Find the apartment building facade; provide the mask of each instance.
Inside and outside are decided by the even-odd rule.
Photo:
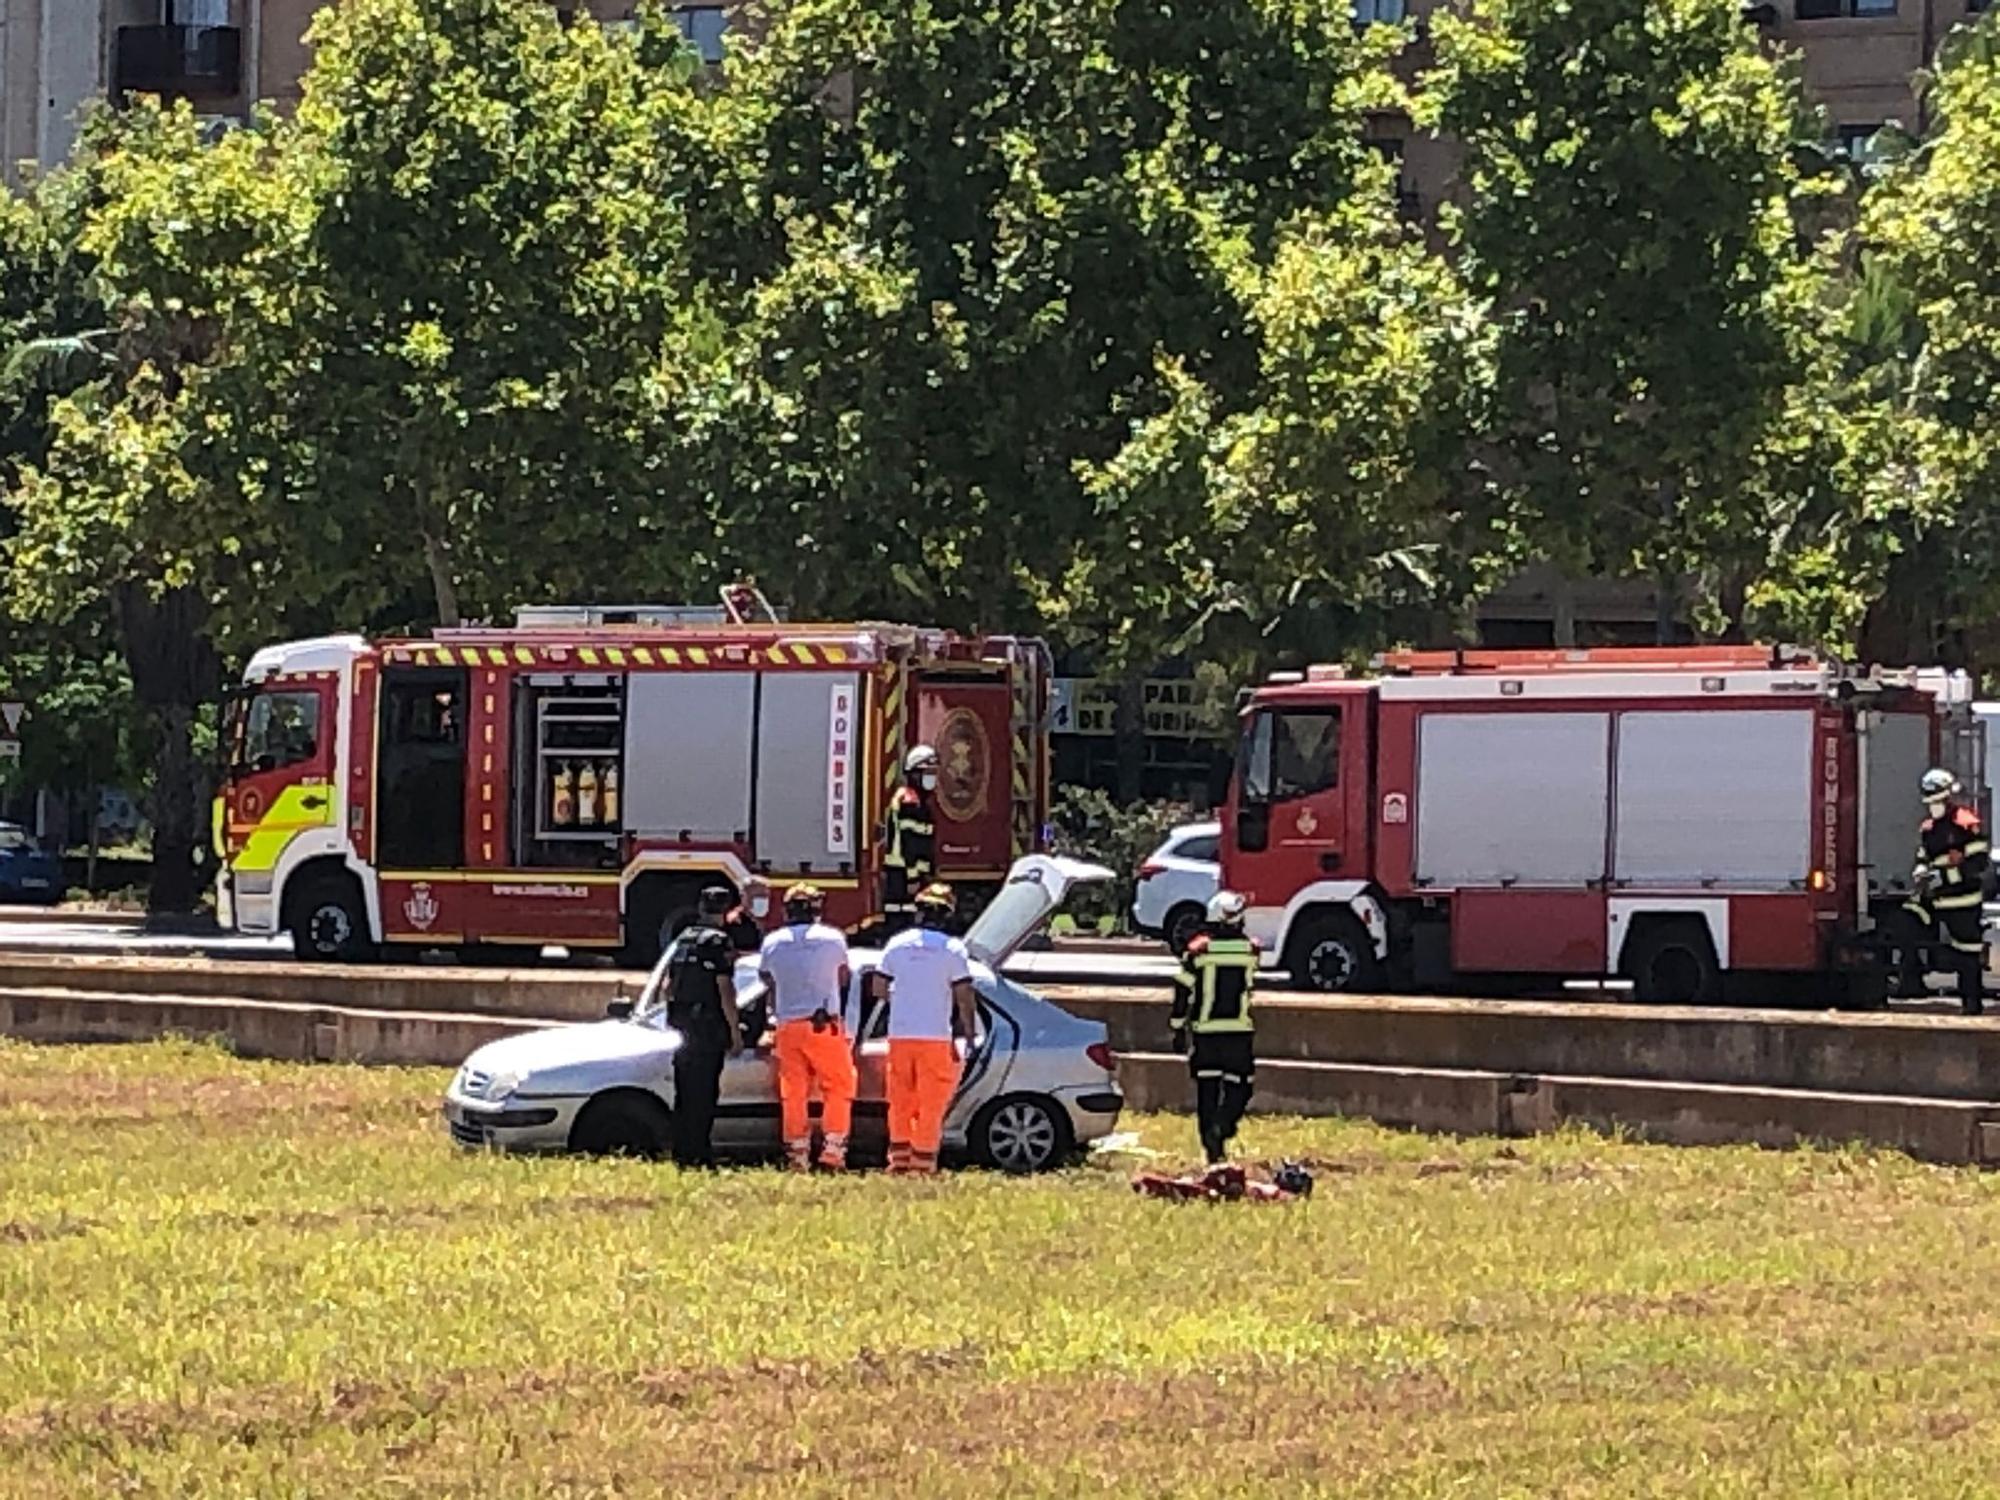
[[[329,0],[0,0],[0,174],[16,187],[30,171],[62,161],[74,142],[81,113],[95,99],[142,93],[189,100],[198,113],[221,122],[244,119],[259,100],[284,107],[297,101],[310,58],[307,29]],[[719,56],[728,17],[722,3],[691,3],[676,9],[685,35],[711,60]],[[556,0],[560,12],[586,12],[607,20],[627,19],[634,9],[633,0]]]

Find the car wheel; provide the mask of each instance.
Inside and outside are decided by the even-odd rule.
[[[603,1096],[587,1104],[572,1127],[569,1145],[574,1152],[591,1155],[657,1158],[666,1154],[669,1145],[671,1117],[665,1106],[649,1098],[623,1093]]]
[[[1326,993],[1355,993],[1379,988],[1383,973],[1370,935],[1359,920],[1347,912],[1328,912],[1309,919],[1287,949],[1287,965],[1295,985]]]
[[[1044,1171],[1058,1164],[1071,1149],[1071,1132],[1066,1114],[1051,1100],[1030,1096],[1014,1096],[988,1104],[975,1121],[970,1135],[975,1154],[982,1164],[1015,1175]]]
[[[290,901],[291,914],[289,924],[296,956],[303,960],[323,962],[360,962],[371,956],[374,948],[369,936],[365,909],[358,886],[347,878],[323,878],[312,881]]]
[[[1183,954],[1192,940],[1200,931],[1205,920],[1205,910],[1200,906],[1188,903],[1174,908],[1168,915],[1163,928],[1164,940],[1175,955]]]

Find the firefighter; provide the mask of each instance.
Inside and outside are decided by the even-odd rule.
[[[970,958],[965,944],[947,933],[956,905],[950,886],[935,882],[919,891],[914,900],[917,926],[894,937],[885,948],[875,980],[875,994],[887,993],[889,1170],[897,1175],[927,1175],[937,1171],[944,1119],[959,1082],[960,1062],[954,1039],[962,1037],[969,1051],[974,1040],[976,1015]]]
[[[729,888],[715,885],[701,892],[695,922],[674,939],[667,962],[667,1017],[684,1040],[673,1056],[675,1086],[673,1129],[675,1159],[684,1167],[714,1165],[711,1136],[725,1060],[743,1049],[733,976],[735,953],[723,923],[735,900]]]
[[[1901,951],[1901,992],[1906,996],[1923,995],[1927,947],[1940,928],[1950,949],[1964,1014],[1982,1014],[1985,959],[1983,912],[1985,878],[1990,864],[1990,843],[1977,812],[1959,800],[1963,789],[1949,770],[1933,769],[1924,774],[1920,788],[1927,815],[1919,831],[1917,866],[1912,875],[1912,894],[1904,909],[1910,919]]]
[[[760,972],[770,996],[781,1107],[782,1131],[788,1167],[805,1172],[813,1165],[810,1096],[816,1087],[822,1100],[820,1167],[830,1171],[844,1171],[857,1081],[852,1031],[845,1009],[852,968],[844,935],[821,921],[826,898],[818,886],[805,881],[791,886],[784,896],[785,924],[765,939],[760,952]]]
[[[1252,994],[1258,962],[1258,947],[1242,930],[1247,901],[1239,892],[1221,891],[1208,902],[1205,927],[1188,945],[1175,981],[1170,1024],[1178,1042],[1186,1045],[1196,1089],[1200,1141],[1210,1165],[1222,1163],[1252,1095],[1254,1080]]]
[[[738,956],[747,956],[758,953],[764,940],[763,921],[769,910],[769,885],[760,877],[751,874],[744,882],[742,900],[734,905],[723,919],[723,929],[730,939],[733,949]]]
[[[922,890],[935,874],[935,792],[938,781],[939,758],[933,746],[921,745],[911,750],[904,761],[905,781],[891,804],[886,829],[884,912],[887,932],[894,934],[909,926],[913,916],[912,893]]]

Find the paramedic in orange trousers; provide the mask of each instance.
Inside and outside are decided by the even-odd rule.
[[[885,949],[875,978],[874,993],[888,996],[888,1108],[889,1170],[896,1175],[927,1175],[937,1172],[944,1121],[960,1080],[960,1062],[954,1038],[963,1038],[969,1051],[976,1032],[976,1009],[969,953],[965,944],[945,931],[956,908],[950,886],[934,883],[919,891],[915,899],[917,926],[894,937]]]
[[[816,1088],[822,1100],[822,1142],[817,1165],[832,1172],[845,1169],[857,1079],[852,1031],[845,1012],[852,967],[844,935],[821,921],[825,898],[818,886],[803,881],[788,889],[784,901],[786,924],[763,941],[759,967],[770,997],[781,1105],[782,1133],[789,1168],[805,1172],[813,1164],[810,1098]]]

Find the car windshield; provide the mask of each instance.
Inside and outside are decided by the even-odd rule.
[[[659,1025],[664,1023],[668,972],[679,938],[669,944],[649,974],[629,1018],[631,1022]],[[763,995],[763,984],[756,972],[756,958],[738,959],[734,973],[739,1007],[747,1008]]]
[[[37,852],[38,847],[34,839],[24,829],[14,826],[0,826],[0,852]]]

